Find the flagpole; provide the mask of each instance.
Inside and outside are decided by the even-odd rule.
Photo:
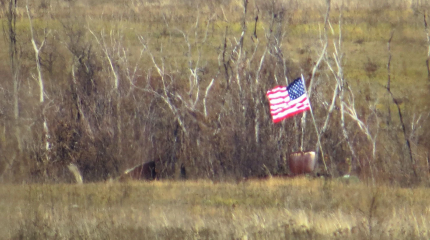
[[[301,125],[302,131],[301,138],[300,151],[303,151],[304,139],[304,130],[306,126],[306,120],[305,122],[307,111],[306,113],[306,110],[302,116],[301,121]],[[304,80],[303,74],[301,74],[301,78],[304,90],[305,90],[305,94],[307,95],[306,90],[306,86]],[[311,107],[310,103],[310,99],[309,102],[309,106]]]
[[[319,133],[318,129],[314,116],[312,106],[309,98],[309,104],[311,116],[313,121],[317,136],[317,141],[318,141],[316,153],[317,158],[318,158],[319,152],[319,150],[321,150],[322,162],[323,160],[324,167],[326,172],[328,173],[328,171],[326,163],[324,158],[324,154],[322,148],[321,142],[320,141],[321,137]],[[301,150],[302,152],[304,133],[304,125],[303,123],[306,116],[306,112],[305,112],[302,118],[302,133],[301,146]],[[306,87],[304,79],[303,74],[301,74],[301,78],[305,91],[306,96],[307,94]]]

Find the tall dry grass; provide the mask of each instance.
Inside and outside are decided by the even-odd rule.
[[[424,188],[406,189],[383,186],[371,187],[363,183],[350,183],[340,180],[311,179],[303,177],[292,179],[273,178],[268,180],[253,180],[237,183],[215,183],[208,181],[191,181],[181,182],[159,181],[148,183],[139,182],[74,185],[0,185],[1,204],[0,209],[4,216],[0,221],[1,239],[207,239],[427,239],[430,233],[430,193]]]
[[[200,181],[174,182],[170,181],[113,183],[91,183],[78,186],[61,184],[0,185],[0,238],[5,239],[334,239],[429,239],[430,216],[429,191],[423,187],[412,188],[358,183],[343,179],[331,180],[301,178],[289,179],[272,178],[268,180],[251,180],[239,183]],[[155,56],[166,61],[173,75],[185,82],[176,84],[179,89],[188,82],[188,69],[184,36],[177,29],[186,31],[201,52],[205,82],[209,82],[218,68],[218,57],[225,34],[230,46],[241,33],[242,0],[221,0],[209,5],[206,1],[121,1],[115,0],[95,1],[72,0],[68,1],[47,1],[31,2],[36,25],[42,37],[43,28],[48,28],[56,39],[64,39],[57,44],[52,39],[53,53],[63,54],[56,63],[49,95],[54,96],[62,79],[69,79],[68,65],[62,63],[71,58],[65,49],[64,40],[79,33],[80,27],[86,31],[90,28],[95,32],[116,32],[131,53],[129,57],[143,68],[154,68],[148,58],[138,59],[138,52],[142,49],[137,37],[141,35],[147,38]],[[425,72],[426,43],[421,17],[417,14],[427,2],[421,1],[332,0],[332,25],[336,34],[339,9],[344,2],[343,48],[345,52],[345,75],[359,99],[357,106],[363,119],[372,121],[366,117],[369,104],[381,113],[386,108],[387,100],[383,97],[387,74],[385,67],[387,60],[386,41],[393,28],[396,32],[392,44],[393,92],[405,99],[402,108],[408,116],[426,113],[428,91]],[[283,30],[286,34],[282,44],[286,59],[295,64],[297,73],[302,69],[309,70],[320,51],[321,22],[324,15],[325,0],[297,1],[281,1],[289,12]],[[396,118],[390,126],[382,125],[377,159],[373,159],[378,178],[407,185],[408,174],[405,158],[398,153]],[[24,52],[22,60],[23,71],[32,67],[32,55],[26,50],[28,26],[23,5],[18,8],[18,31]],[[341,146],[327,137],[327,151],[332,158],[329,166],[335,173],[343,158]],[[22,83],[22,105],[31,109],[35,108],[32,82],[26,78]],[[418,128],[413,147],[419,166],[426,166],[426,139],[421,141]],[[270,15],[266,11],[256,28],[262,46],[267,45],[268,21]],[[256,8],[250,0],[246,46],[253,44],[250,35]],[[332,77],[323,68],[319,74],[328,81],[321,83],[318,104],[327,99],[323,87]],[[147,145],[132,143],[142,147],[129,149],[130,156],[149,154]],[[6,153],[8,135],[4,129],[1,136],[2,156],[14,156]],[[221,85],[214,86],[212,110],[216,111]],[[118,165],[123,169],[143,159],[124,158]],[[29,126],[35,118],[29,110],[25,110],[22,125]],[[358,154],[365,159],[368,149],[358,139]],[[83,37],[87,45],[97,46],[92,36]],[[428,176],[428,166],[421,169],[424,184]],[[21,176],[12,172],[5,174],[22,182]],[[236,162],[237,155],[231,155],[220,156]],[[27,176],[24,165],[15,171]],[[146,77],[140,77],[137,84],[145,85]],[[67,32],[69,26],[78,28],[76,32]],[[0,48],[6,50],[7,44],[2,40]],[[93,155],[83,156],[84,160],[93,159]],[[202,20],[197,24],[197,9]],[[6,73],[7,66],[1,64],[1,70]],[[209,33],[204,45],[203,41],[207,29]],[[94,55],[103,58],[100,50]],[[166,135],[161,126],[160,135]],[[212,13],[217,15],[209,22]],[[267,72],[267,79],[274,77]],[[408,119],[411,126],[415,119]]]

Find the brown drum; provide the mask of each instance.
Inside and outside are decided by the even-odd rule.
[[[290,170],[293,175],[307,174],[312,173],[315,169],[316,164],[315,153],[314,151],[309,151],[307,152],[297,152],[290,154],[289,161],[289,166]]]

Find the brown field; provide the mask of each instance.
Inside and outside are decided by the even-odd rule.
[[[333,0],[325,32],[324,21],[327,6],[325,0],[249,0],[245,16],[242,0],[129,0],[29,0],[36,45],[45,44],[40,53],[46,102],[39,102],[40,92],[25,0],[19,1],[16,9],[17,63],[17,81],[13,82],[7,27],[8,0],[0,0],[0,20],[4,41],[0,41],[0,194],[0,239],[323,239],[430,239],[430,136],[429,89],[430,32],[424,21],[430,11],[430,2],[421,0]],[[321,141],[328,173],[333,179],[300,177],[294,178],[270,177],[290,174],[286,161],[288,154],[299,150],[300,137],[304,137],[304,149],[314,150],[317,140],[313,123],[308,114],[303,136],[299,117],[294,118],[277,125],[272,125],[264,92],[275,85],[286,85],[288,81],[303,73],[308,81],[324,45],[326,33],[327,54],[316,71],[311,100],[319,132],[328,115],[333,114]],[[108,180],[118,178],[125,170],[154,158],[160,157],[156,182],[127,181],[122,183]],[[340,72],[345,81],[345,100],[337,100],[333,113],[328,110],[336,85],[335,76]],[[340,105],[353,106],[362,125],[346,115],[345,129],[341,129]],[[73,178],[67,167],[71,162],[80,170],[85,183],[73,186]],[[342,58],[340,70],[330,71],[338,49]],[[395,101],[386,91],[388,76]],[[326,172],[320,158],[318,172]],[[350,173],[349,179],[338,177]],[[42,124],[47,122],[48,135]],[[52,148],[44,148],[49,140]],[[243,31],[243,46],[239,47]],[[346,140],[344,131],[351,137]]]
[[[160,181],[150,182],[104,183],[77,185],[0,185],[0,209],[2,216],[0,223],[0,239],[428,239],[430,232],[430,194],[427,188],[408,189],[385,186],[372,187],[364,183],[341,180],[310,179],[301,177],[292,179],[273,178],[266,180],[253,180],[237,183],[214,183],[210,181],[188,181],[180,182]]]

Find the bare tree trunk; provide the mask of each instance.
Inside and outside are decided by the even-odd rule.
[[[387,48],[389,55],[387,65],[387,84],[386,89],[387,87],[388,92],[390,92],[391,80],[391,57],[392,59],[391,52],[391,42],[394,35],[394,30],[393,30],[387,43]],[[391,110],[390,105],[388,102],[387,111],[388,111],[387,122],[386,120],[387,125],[390,125],[391,121]]]
[[[267,51],[267,47],[260,60],[259,68],[258,69],[256,73],[255,85],[255,89],[253,89],[254,99],[256,107],[256,117],[254,118],[255,126],[255,139],[256,143],[259,143],[259,133],[260,129],[259,116],[260,115],[259,110],[260,109],[259,105],[261,105],[261,101],[258,99],[260,99],[258,96],[258,91],[257,89],[260,83],[259,82],[259,77],[264,61]]]
[[[340,124],[343,135],[350,150],[353,160],[358,162],[359,165],[361,163],[359,162],[348,132],[346,128],[345,119],[346,106],[345,93],[347,89],[347,83],[344,78],[343,71],[343,63],[342,40],[342,9],[340,9],[339,24],[338,23],[339,28],[338,30],[339,32],[338,41],[333,41],[333,45],[334,51],[333,56],[334,62],[336,66],[337,72],[331,64],[327,56],[326,57],[326,63],[328,67],[336,79],[337,83],[334,96],[338,95],[340,102],[340,111],[341,115]],[[332,34],[335,35],[334,30],[328,20],[328,25],[330,26]],[[333,98],[331,109],[329,113],[333,110],[332,107],[334,106],[335,100]],[[327,3],[330,4],[330,0],[327,0]],[[328,121],[328,117],[326,120]]]
[[[16,10],[17,0],[9,0],[9,8],[7,14],[8,35],[9,39],[9,47],[10,59],[13,81],[13,98],[14,112],[15,132],[17,140],[17,144],[19,153],[21,153],[22,149],[20,136],[19,117],[19,100],[18,91],[19,69],[19,65],[17,44],[16,33]]]
[[[321,152],[322,160],[326,173],[329,173],[326,162],[325,163],[324,152],[321,143],[321,135],[323,135],[327,129],[328,123],[334,108],[336,98],[338,97],[338,87],[336,87],[334,91],[332,103],[331,104],[328,113],[326,117],[325,123],[319,132],[314,116],[312,108],[311,107],[310,111],[315,128],[317,136],[316,153],[316,158],[318,159],[320,150]],[[331,8],[331,1],[327,0],[326,3],[327,7],[325,16],[324,21],[324,35],[323,48],[319,57],[313,69],[308,90],[308,96],[310,100],[312,93],[312,89],[315,78],[316,71],[318,70],[319,66],[326,55],[327,51],[328,41],[327,30],[328,24]],[[306,111],[303,116],[306,117]],[[302,144],[303,147],[303,142]],[[303,137],[302,140],[303,141]]]
[[[16,159],[20,159],[20,156],[22,152],[21,133],[20,129],[19,120],[20,113],[19,110],[19,66],[19,58],[17,45],[16,32],[16,14],[17,0],[9,0],[8,8],[6,13],[7,21],[7,29],[4,29],[7,39],[9,46],[9,58],[10,62],[13,85],[13,105],[14,113],[13,117],[14,121],[13,131],[15,132],[16,141],[17,145],[17,154],[8,161],[7,165],[3,171],[0,176],[3,177],[4,173],[6,173]]]
[[[44,95],[44,82],[42,70],[40,60],[40,51],[44,46],[46,39],[47,34],[45,31],[44,40],[38,45],[35,38],[31,15],[28,5],[28,0],[27,1],[26,8],[29,21],[30,25],[31,41],[35,54],[35,59],[37,71],[38,75],[37,78],[33,76],[38,83],[39,87],[40,97],[39,95],[39,100],[41,108],[41,112],[43,121],[43,128],[42,126],[43,132],[42,140],[45,150],[44,156],[42,160],[45,165],[49,160],[50,143],[49,140],[50,136],[49,135],[49,129],[48,125],[44,111],[44,104],[45,100]],[[44,173],[46,177],[46,168]]]
[[[428,73],[428,81],[430,81],[430,35],[428,27],[427,18],[427,16],[425,12],[424,12],[423,16],[424,20],[424,25],[427,39],[428,47],[427,57],[426,61],[426,65]]]
[[[123,50],[120,42],[113,42],[114,37],[114,33],[112,30],[110,33],[110,37],[112,45],[112,51],[110,51],[108,46],[105,41],[105,35],[103,29],[100,34],[100,40],[97,36],[92,30],[88,28],[90,32],[95,38],[98,44],[99,44],[103,51],[109,64],[109,67],[112,73],[113,77],[113,96],[110,96],[113,101],[117,103],[115,104],[116,118],[117,116],[116,123],[116,132],[115,137],[117,142],[116,142],[118,149],[118,154],[121,155],[122,151],[122,131],[121,127],[122,123],[121,110],[121,95],[119,89],[120,79],[119,74],[116,67],[117,63],[112,53],[110,53],[119,50],[116,52],[120,52]]]
[[[80,118],[83,125],[91,141],[94,141],[94,134],[90,124],[87,118],[83,109],[82,110],[82,106],[80,94],[77,87],[77,82],[75,74],[75,63],[73,63],[71,73],[72,71],[72,81],[73,81],[77,97],[76,98],[76,105],[81,117]]]
[[[405,143],[407,147],[409,156],[412,166],[412,170],[417,181],[418,179],[419,181],[419,177],[417,173],[415,161],[413,157],[410,141],[410,140],[407,136],[406,131],[406,127],[403,119],[403,115],[401,110],[399,104],[395,98],[390,88],[390,74],[391,54],[391,46],[390,48],[392,37],[393,39],[393,32],[388,42],[388,47],[389,57],[387,65],[388,75],[388,84],[386,88],[393,101],[397,108],[400,121],[403,132]]]

